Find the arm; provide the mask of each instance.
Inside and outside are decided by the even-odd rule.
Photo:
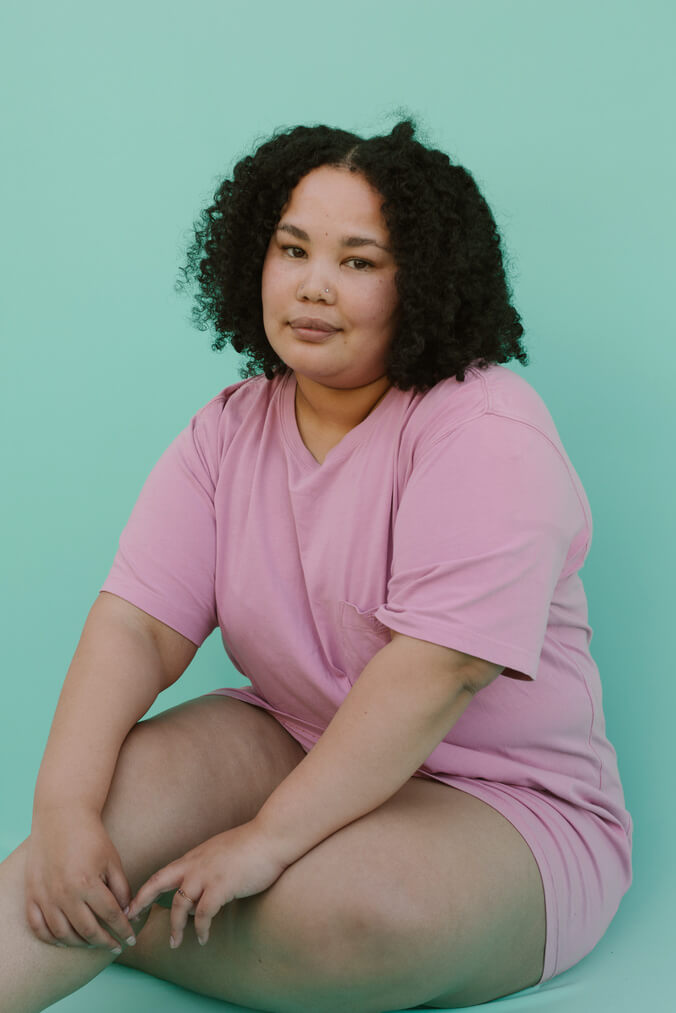
[[[337,830],[374,809],[391,797],[414,773],[463,713],[475,693],[502,672],[501,666],[446,648],[393,632],[391,643],[382,648],[367,664],[316,745],[269,796],[254,821],[270,839],[289,865]]]
[[[37,780],[34,804],[34,816],[45,810],[73,804],[91,807],[100,813],[105,802],[121,745],[133,725],[146,713],[161,691],[176,681],[197,650],[194,644],[121,598],[103,591],[92,606],[64,682]]]
[[[208,940],[212,918],[230,900],[255,894],[271,886],[286,868],[332,833],[381,805],[408,780],[462,714],[475,692],[502,671],[502,667],[432,643],[395,633],[390,644],[379,651],[368,663],[315,746],[273,792],[251,821],[211,838],[157,872],[140,888],[129,909],[130,918],[147,909],[160,893],[180,887],[184,894],[175,893],[171,914],[171,946],[180,946],[190,913],[194,915],[194,927],[201,944]]]
[[[198,648],[184,637],[117,596],[102,592],[92,606],[63,686],[37,780],[26,879],[26,917],[31,928],[44,942],[53,942],[58,938],[70,945],[94,944],[114,948],[119,944],[93,917],[108,909],[116,910],[115,918],[106,922],[123,940],[134,935],[122,909],[130,900],[130,891],[118,855],[100,819],[122,744],[131,728],[148,709],[161,691],[177,679]],[[95,886],[83,887],[86,880]]]

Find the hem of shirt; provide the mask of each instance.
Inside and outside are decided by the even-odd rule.
[[[307,752],[315,745],[317,740],[323,733],[323,729],[318,726],[312,726],[297,719],[279,710],[259,696],[251,689],[244,687],[227,687],[209,691],[206,695],[226,695],[243,701],[266,711],[272,715],[277,721],[299,744]]]
[[[173,606],[149,591],[116,579],[107,579],[98,592],[104,591],[114,594],[147,613],[152,617],[162,622],[188,639],[199,648],[216,626],[205,631],[204,627],[197,627],[183,615],[177,612]]]
[[[462,627],[428,625],[422,628],[419,623],[408,621],[405,616],[394,615],[384,606],[374,612],[375,618],[385,626],[397,632],[479,657],[483,660],[502,665],[525,676],[530,680],[535,681],[538,667],[538,659],[533,655],[511,645],[500,642]]]

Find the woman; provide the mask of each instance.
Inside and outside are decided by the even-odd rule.
[[[188,268],[201,284],[194,318],[250,357],[243,377],[203,406],[160,458],[142,489],[68,671],[38,779],[31,836],[1,865],[0,895],[12,901],[14,918],[4,919],[2,988],[8,1013],[42,1010],[116,960],[210,996],[272,1011],[371,1011],[418,1006],[449,1008],[478,1004],[549,979],[581,959],[603,935],[631,881],[631,818],[626,810],[613,747],[605,735],[599,674],[589,652],[586,600],[579,575],[592,539],[589,504],[544,403],[528,383],[499,363],[526,359],[519,316],[510,304],[496,224],[468,172],[415,140],[413,124],[404,120],[388,136],[365,140],[339,129],[299,127],[273,136],[221,183],[188,255]],[[178,679],[217,624],[230,658],[252,687],[222,689],[141,722],[159,692]]]

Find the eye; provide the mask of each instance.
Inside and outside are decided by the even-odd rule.
[[[286,253],[292,251],[298,251],[302,254],[306,253],[302,248],[295,246],[282,246],[282,250]],[[300,259],[292,255],[290,259]]]
[[[297,246],[283,245],[281,248],[283,253],[291,259],[301,259],[301,257],[306,255],[306,251]],[[363,271],[374,266],[374,264],[361,258],[349,258],[345,263],[354,263],[356,271]],[[294,255],[298,252],[299,256]]]

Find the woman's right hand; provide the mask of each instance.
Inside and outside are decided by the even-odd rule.
[[[100,947],[119,953],[123,942],[132,946],[135,933],[123,910],[131,902],[131,891],[116,848],[105,830],[99,813],[86,807],[70,806],[39,812],[33,822],[25,876],[26,916],[30,928],[39,939],[49,944],[79,947]]]

